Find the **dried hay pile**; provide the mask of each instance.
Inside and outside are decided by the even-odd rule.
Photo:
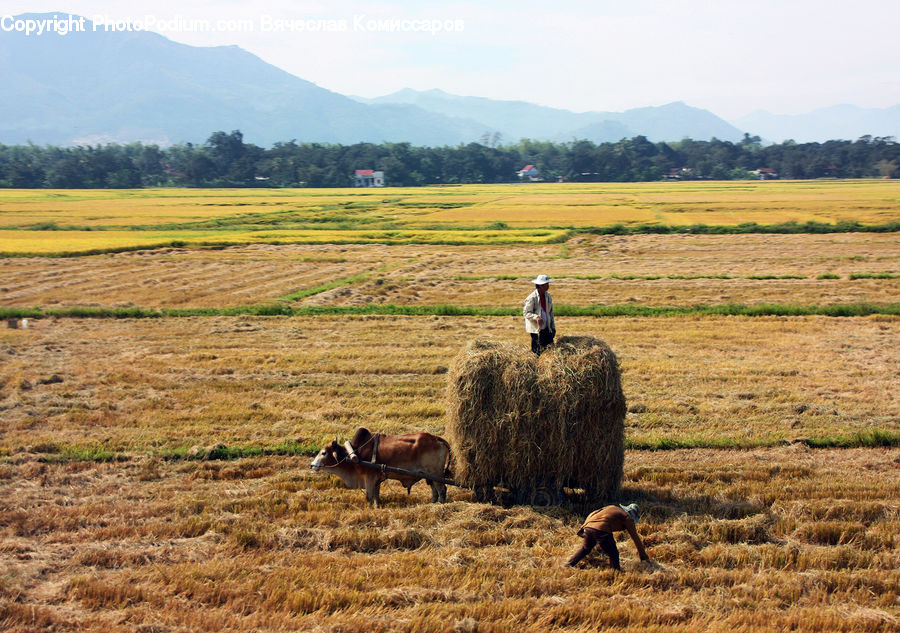
[[[623,471],[625,401],[618,364],[614,353],[603,341],[590,337],[562,337],[539,357],[523,346],[480,340],[473,341],[455,360],[449,376],[447,395],[448,407],[447,436],[453,449],[455,479],[466,486],[503,485],[516,489],[538,486],[582,488],[591,496],[609,499],[618,493]]]

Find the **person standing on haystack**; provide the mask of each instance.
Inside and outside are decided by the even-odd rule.
[[[577,534],[584,539],[583,544],[571,557],[566,564],[567,567],[573,567],[593,550],[594,546],[598,544],[608,556],[612,567],[617,571],[621,571],[618,551],[613,533],[617,531],[627,531],[634,542],[642,561],[650,561],[649,557],[637,532],[635,526],[639,516],[639,508],[635,503],[626,506],[610,505],[589,514]]]
[[[531,282],[535,284],[535,289],[525,300],[523,310],[526,331],[531,337],[531,349],[536,355],[540,355],[544,348],[553,343],[556,331],[552,300],[548,291],[550,279],[547,275],[540,274]]]

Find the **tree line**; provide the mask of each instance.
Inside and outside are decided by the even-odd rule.
[[[361,143],[350,145],[285,142],[266,149],[244,141],[241,131],[213,133],[204,144],[179,144],[166,147],[139,143],[68,147],[0,144],[0,188],[129,188],[179,186],[208,187],[352,187],[355,169],[383,170],[389,186],[514,182],[520,179],[516,172],[529,164],[537,166],[544,181],[636,182],[669,179],[741,180],[768,177],[791,179],[896,177],[900,163],[900,145],[891,137],[862,137],[855,141],[835,140],[819,143],[798,143],[791,141],[764,146],[758,137],[746,135],[737,143],[715,139],[707,141],[652,142],[642,136],[601,144],[581,139],[562,143],[524,139],[515,144],[499,145],[487,139],[453,147],[420,147],[405,143]]]

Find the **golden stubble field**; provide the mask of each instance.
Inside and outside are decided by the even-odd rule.
[[[892,631],[900,618],[900,448],[812,450],[800,443],[749,450],[627,451],[623,501],[638,501],[647,513],[639,527],[655,565],[640,565],[631,544],[621,540],[624,574],[614,574],[596,554],[577,571],[560,567],[579,542],[573,532],[590,507],[579,501],[549,510],[479,505],[468,491],[451,487],[448,505],[432,506],[422,483],[409,496],[393,482],[383,486],[384,509],[368,510],[362,494],[308,468],[310,457],[262,457],[223,461],[201,458],[210,445],[256,446],[348,436],[358,423],[383,431],[426,430],[443,433],[443,392],[447,362],[472,335],[526,342],[518,318],[350,317],[204,317],[142,320],[42,319],[23,330],[0,329],[3,431],[0,490],[0,623],[9,631],[586,631],[612,627],[637,631],[747,630]],[[712,317],[560,319],[560,332],[601,335],[619,354],[631,410],[626,422],[629,441],[669,439],[763,443],[900,426],[896,386],[898,318],[877,316],[853,319]],[[117,450],[125,461],[85,462],[73,448]],[[176,448],[199,445],[199,459],[177,457]]]
[[[581,570],[561,567],[578,542],[574,532],[590,507],[579,497],[550,510],[477,504],[464,489],[451,488],[448,505],[432,506],[422,483],[409,496],[393,482],[383,486],[384,509],[367,509],[362,492],[345,490],[334,478],[308,471],[309,455],[209,459],[211,447],[267,450],[290,441],[294,449],[348,436],[360,424],[385,432],[424,430],[443,434],[446,373],[452,359],[472,337],[527,343],[520,317],[259,316],[132,319],[37,318],[25,329],[0,329],[0,629],[12,631],[375,631],[764,631],[777,630],[879,632],[900,629],[900,448],[810,449],[811,440],[869,437],[900,432],[900,318],[885,314],[866,317],[674,317],[559,318],[559,334],[589,334],[606,340],[619,356],[629,408],[623,501],[637,501],[646,513],[639,527],[655,565],[640,565],[631,543],[620,540],[625,573],[615,574],[595,554]],[[699,303],[896,304],[900,245],[894,233],[817,235],[578,235],[561,244],[509,245],[258,244],[199,250],[176,248],[72,258],[0,258],[0,307],[234,307],[281,302],[294,306],[361,306],[377,303],[519,308],[535,273],[551,274],[556,304],[693,305]],[[869,183],[748,183],[743,187],[705,184],[677,189],[663,185],[563,189],[467,188],[381,192],[319,192],[337,197],[300,202],[296,192],[158,191],[166,204],[147,202],[147,192],[20,192],[0,204],[3,227],[47,221],[96,228],[133,225],[135,212],[150,224],[260,219],[327,220],[467,224],[518,218],[519,226],[547,225],[537,207],[558,205],[558,220],[629,217],[636,222],[834,220],[890,221],[897,213],[894,190]],[[35,239],[70,239],[66,231],[9,231]],[[701,449],[651,451],[667,442]],[[105,231],[81,231],[96,242]]]
[[[619,540],[624,572],[615,574],[594,553],[579,570],[561,566],[579,542],[574,533],[586,508],[505,508],[476,503],[467,491],[451,490],[449,504],[431,505],[421,483],[410,497],[395,483],[383,487],[384,509],[367,509],[361,492],[343,489],[327,477],[309,473],[307,458],[269,457],[223,462],[167,462],[145,457],[128,463],[42,463],[25,457],[0,465],[0,621],[5,631],[335,631],[408,632],[600,630],[649,631],[896,631],[900,614],[900,509],[900,452],[896,449],[812,450],[797,446],[743,451],[628,452],[623,495],[645,509],[639,528],[654,564],[639,563],[632,543]]]
[[[5,455],[74,447],[142,453],[217,444],[270,446],[288,440],[317,444],[336,435],[348,437],[358,424],[386,432],[420,429],[441,434],[444,426],[446,370],[470,338],[483,337],[529,344],[518,317],[453,317],[321,316],[317,317],[199,317],[160,319],[42,319],[25,330],[0,329],[0,405],[4,421],[0,450]],[[895,383],[900,360],[900,318],[879,315],[856,318],[802,317],[705,317],[559,318],[559,335],[594,335],[608,342],[619,356],[629,408],[627,438],[638,445],[664,438],[703,444],[757,445],[878,430],[900,431],[900,401]]]
[[[900,241],[895,234],[852,233],[821,235],[689,235],[579,236],[559,245],[452,246],[448,245],[270,245],[236,246],[218,250],[167,249],[71,258],[0,258],[0,307],[128,306],[208,308],[273,303],[296,292],[313,293],[300,299],[283,299],[291,305],[444,304],[484,307],[514,307],[520,304],[535,273],[544,272],[556,280],[551,290],[557,304],[584,306],[601,304],[682,305],[729,303],[789,303],[793,304],[892,303],[900,296]],[[850,275],[890,273],[895,278],[851,279]]]

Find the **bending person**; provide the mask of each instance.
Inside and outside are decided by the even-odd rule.
[[[611,566],[616,570],[621,571],[618,551],[613,533],[619,531],[627,531],[634,542],[642,561],[650,561],[649,557],[637,532],[635,526],[639,516],[639,508],[635,503],[626,506],[610,505],[589,514],[577,535],[583,537],[583,544],[567,562],[567,566],[573,567],[592,551],[598,543],[609,558]]]

